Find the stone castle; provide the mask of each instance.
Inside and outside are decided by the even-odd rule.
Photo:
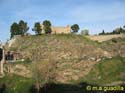
[[[66,34],[71,33],[71,27],[68,25],[64,27],[60,26],[56,27],[58,26],[51,26],[52,34],[62,34],[62,33]],[[44,27],[42,24],[41,26],[42,30]],[[44,31],[41,32],[44,33]]]

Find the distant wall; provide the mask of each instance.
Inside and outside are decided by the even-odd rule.
[[[87,37],[94,41],[102,42],[105,41],[109,40],[113,38],[119,38],[117,37],[125,38],[125,34],[120,34],[116,35],[103,35],[91,36],[85,36]]]
[[[70,33],[71,29],[71,27],[69,25],[64,27],[60,26],[61,27],[55,26],[51,26],[52,34],[59,34],[63,33],[67,34]],[[44,31],[42,29],[42,33],[44,33]],[[43,26],[42,24],[41,27],[43,29]]]

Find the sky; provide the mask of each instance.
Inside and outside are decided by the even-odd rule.
[[[39,22],[41,23],[45,20],[50,20],[53,26],[65,26],[70,25],[77,24],[80,26],[80,30],[84,29],[88,29],[90,34],[97,34],[101,32],[104,28],[105,32],[109,32],[118,27],[125,25],[125,0],[0,0],[0,39],[3,43],[4,42],[9,39],[10,39],[10,26],[11,26],[13,22],[19,22],[19,20],[23,20],[27,22],[29,27],[30,27],[29,32],[33,34],[32,28],[33,28],[35,22]]]

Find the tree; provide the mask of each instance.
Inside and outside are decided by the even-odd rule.
[[[57,64],[57,59],[55,59],[55,55],[54,55],[51,53],[48,54],[47,57],[48,60],[41,59],[41,57],[39,57],[43,55],[41,55],[43,52],[39,50],[41,50],[40,48],[36,51],[40,51],[38,52],[35,51],[37,50],[33,50],[31,53],[31,55],[33,55],[31,60],[33,61],[31,69],[32,69],[32,78],[34,82],[35,86],[37,90],[37,92],[35,93],[39,93],[41,87],[42,89],[44,86],[45,90],[48,86],[46,85],[48,84],[56,81],[57,71],[57,66],[58,62]],[[49,52],[51,49],[48,49]]]
[[[103,36],[105,33],[105,31],[103,29],[102,32]]]
[[[45,20],[44,22],[43,20],[43,24],[44,28],[43,28],[46,34],[50,34],[52,32],[51,27],[51,22],[49,20]]]
[[[39,93],[40,89],[40,88],[45,87],[43,88],[47,88],[46,84],[48,84],[56,81],[56,77],[57,73],[56,75],[57,68],[56,70],[57,66],[57,64],[54,58],[55,57],[53,57],[49,55],[48,58],[49,56],[49,61],[44,62],[40,57],[38,58],[37,56],[37,60],[36,58],[34,62],[33,60],[32,69],[32,77],[35,83],[35,85],[37,89],[37,93]]]
[[[10,30],[11,34],[11,38],[13,38],[14,35],[18,35],[22,32],[19,31],[19,26],[15,21],[11,26]]]
[[[105,35],[106,34],[104,30],[103,29],[101,33],[98,34],[101,35]]]
[[[120,27],[120,29],[119,33],[125,33],[125,28],[124,30],[125,26],[122,27],[124,28]]]
[[[19,29],[21,33],[21,35],[25,35],[29,29],[29,26],[28,28],[27,23],[22,20],[20,20],[19,23]]]
[[[34,32],[38,35],[40,35],[42,30],[41,27],[40,23],[38,22],[37,22],[34,24],[34,28],[31,30],[36,31]]]
[[[89,30],[86,29],[81,31],[81,35],[89,35]]]
[[[122,27],[125,28],[125,25]]]
[[[71,26],[71,28],[74,33],[78,32],[79,28],[80,29],[78,24],[75,24]]]
[[[19,24],[15,22],[11,25],[10,30],[11,34],[11,38],[15,35],[25,35],[29,29],[29,26],[28,28],[27,23],[22,20],[21,21],[20,19]]]
[[[51,34],[52,31],[50,27],[45,27],[44,30],[46,34]]]

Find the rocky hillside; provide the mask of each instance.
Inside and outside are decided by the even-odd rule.
[[[101,43],[89,40],[88,38],[78,35],[65,35],[61,34],[63,35],[50,35],[30,36],[26,36],[17,38],[17,40],[8,48],[5,50],[13,51],[17,52],[21,54],[23,59],[27,59],[33,61],[29,64],[31,65],[30,69],[27,69],[27,71],[26,70],[26,66],[24,65],[23,67],[21,64],[21,68],[19,68],[20,64],[17,64],[18,66],[11,67],[12,71],[11,73],[15,73],[13,74],[19,73],[17,74],[23,76],[27,76],[29,77],[30,75],[26,75],[26,72],[27,72],[27,74],[31,72],[32,75],[33,69],[33,65],[38,63],[39,64],[38,68],[40,68],[47,63],[52,63],[52,68],[54,68],[55,74],[55,78],[57,82],[66,83],[71,83],[77,81],[82,78],[84,77],[93,69],[94,65],[98,64],[100,61],[106,58],[111,58],[119,55],[124,57],[125,55],[125,38],[113,39],[112,40]],[[17,69],[15,68],[23,69],[18,72],[15,72],[14,69]],[[38,69],[41,70],[42,73],[42,69]],[[45,68],[44,71],[46,71]]]
[[[86,36],[92,40],[100,42],[106,41],[110,40],[114,38],[125,38],[125,34],[119,34],[115,35],[116,34],[112,35],[100,35],[90,36]]]

